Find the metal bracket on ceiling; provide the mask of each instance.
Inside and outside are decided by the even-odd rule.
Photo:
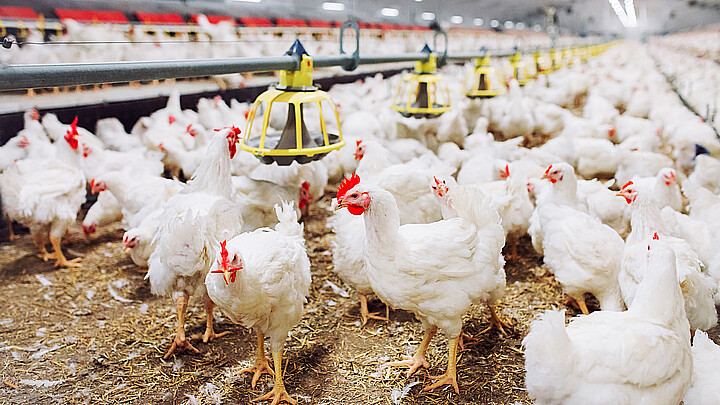
[[[339,39],[340,54],[345,55],[346,53],[343,46],[344,38],[344,34],[345,30],[349,28],[355,31],[355,50],[351,55],[351,59],[341,65],[344,70],[349,71],[353,71],[359,66],[359,62],[360,56],[359,57],[360,39],[359,25],[357,20],[352,19],[344,22],[343,23],[340,28]]]
[[[437,66],[440,67],[444,66],[447,62],[448,43],[448,39],[447,32],[438,25],[434,27],[433,49],[436,54],[437,60]],[[438,54],[438,42],[437,40],[440,35],[444,38],[444,45],[442,54]]]

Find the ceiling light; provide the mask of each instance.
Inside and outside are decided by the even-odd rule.
[[[343,3],[333,2],[324,2],[322,5],[323,10],[330,11],[341,11],[345,10],[345,6]]]
[[[493,28],[497,28],[499,25],[499,21],[497,20],[493,20],[490,22],[490,26]]]
[[[430,21],[435,20],[435,14],[431,12],[424,12],[420,15],[423,20]]]
[[[534,24],[533,30],[536,32],[541,32],[542,30],[542,26],[538,24],[536,24],[535,26]]]
[[[232,0],[235,1],[240,2],[255,3],[259,3],[263,0]]]
[[[456,24],[461,24],[463,21],[463,17],[458,15],[455,15],[450,18],[451,23]]]
[[[399,10],[394,8],[384,8],[380,11],[383,16],[392,17],[397,17],[399,14]]]
[[[516,29],[519,30],[524,30],[525,28],[525,24],[522,22],[518,22],[515,26]]]
[[[475,18],[473,21],[473,25],[478,26],[482,26],[484,24],[484,20],[481,18]]]
[[[507,29],[512,29],[514,27],[514,23],[511,21],[505,21],[504,26]]]
[[[422,0],[415,0],[415,2],[422,2]]]

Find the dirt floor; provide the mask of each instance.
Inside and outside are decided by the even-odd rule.
[[[270,390],[271,378],[263,375],[255,391],[250,388],[250,376],[236,376],[238,370],[254,362],[255,338],[249,331],[234,324],[216,310],[216,330],[232,333],[207,344],[197,343],[200,355],[180,354],[167,361],[161,360],[172,340],[176,317],[172,300],[151,295],[144,270],[135,266],[122,250],[120,228],[105,230],[88,242],[77,223],[70,235],[69,257],[82,257],[82,269],[57,269],[39,259],[28,233],[10,244],[5,236],[0,247],[0,404],[195,404],[245,403]],[[489,313],[486,307],[473,308],[466,316],[464,330],[479,339],[478,343],[461,350],[458,373],[461,395],[456,395],[451,388],[422,394],[428,374],[442,374],[446,365],[447,341],[440,333],[432,343],[427,357],[433,368],[406,379],[403,370],[378,370],[379,364],[414,352],[422,336],[420,324],[410,313],[398,310],[390,313],[391,323],[371,320],[365,328],[360,327],[357,297],[333,272],[329,245],[333,236],[325,228],[325,219],[330,213],[330,197],[337,189],[328,186],[328,195],[312,206],[305,228],[313,280],[305,316],[285,343],[285,382],[289,392],[302,404],[524,404],[531,403],[524,388],[524,359],[520,344],[533,318],[543,310],[564,305],[560,287],[544,270],[527,237],[520,241],[520,259],[506,264],[507,290],[499,306],[499,316],[513,325],[508,338],[495,331],[480,334],[488,325]],[[204,332],[204,313],[200,297],[193,298],[188,312],[188,335]],[[371,310],[383,311],[383,306],[376,298],[371,304]],[[709,335],[720,343],[718,326]],[[410,391],[399,401],[404,387]],[[579,313],[570,307],[568,316]],[[597,304],[591,301],[591,310],[597,309]]]

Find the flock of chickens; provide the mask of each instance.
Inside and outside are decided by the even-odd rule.
[[[41,257],[63,267],[80,267],[79,260],[64,257],[61,241],[85,202],[87,188],[98,197],[81,223],[89,238],[100,228],[118,220],[126,230],[122,244],[137,266],[145,267],[153,294],[172,297],[177,307],[178,327],[165,359],[181,351],[199,352],[185,335],[185,312],[191,295],[203,296],[207,318],[204,343],[224,334],[212,328],[215,305],[232,320],[256,331],[258,342],[256,363],[241,373],[252,373],[253,388],[263,373],[275,376],[272,390],[257,400],[294,403],[282,380],[283,343],[301,317],[312,278],[300,220],[313,202],[324,197],[327,185],[340,183],[327,226],[336,235],[332,245],[334,269],[343,281],[357,291],[363,325],[371,319],[388,319],[367,309],[367,296],[374,293],[389,307],[413,312],[426,332],[415,356],[381,366],[408,368],[407,376],[429,365],[424,355],[433,336],[440,330],[449,338],[447,370],[423,390],[449,385],[458,393],[457,350],[470,337],[462,332],[462,318],[475,302],[489,307],[490,327],[504,334],[512,326],[497,315],[493,305],[505,294],[505,260],[517,260],[517,241],[526,233],[571,302],[585,314],[565,325],[564,311],[547,311],[534,323],[524,341],[527,391],[537,404],[708,404],[720,401],[718,360],[720,348],[703,333],[717,324],[716,304],[720,304],[720,159],[720,141],[711,128],[683,106],[642,45],[622,44],[583,64],[577,63],[521,87],[510,79],[507,94],[486,101],[462,98],[462,80],[469,67],[449,66],[443,71],[454,99],[453,110],[435,119],[403,118],[390,109],[391,90],[400,78],[368,78],[361,82],[334,86],[329,92],[339,106],[346,147],[308,165],[266,166],[237,147],[249,105],[217,98],[200,100],[196,110],[181,110],[178,95],[171,96],[167,107],[139,120],[128,134],[116,118],[99,120],[94,133],[33,110],[25,113],[25,128],[0,149],[0,191],[4,215],[29,227]],[[593,294],[602,309],[589,314],[585,294]],[[286,121],[279,108],[269,122],[278,131]],[[269,338],[274,367],[265,355],[264,338]],[[311,131],[312,114],[305,115]]]

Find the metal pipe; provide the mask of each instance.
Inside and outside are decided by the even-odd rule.
[[[279,57],[251,58],[205,59],[165,61],[54,64],[44,65],[8,65],[0,67],[0,90],[16,90],[33,88],[54,87],[123,82],[144,81],[207,76],[246,72],[254,72],[297,69],[298,65],[297,59],[289,55]]]

